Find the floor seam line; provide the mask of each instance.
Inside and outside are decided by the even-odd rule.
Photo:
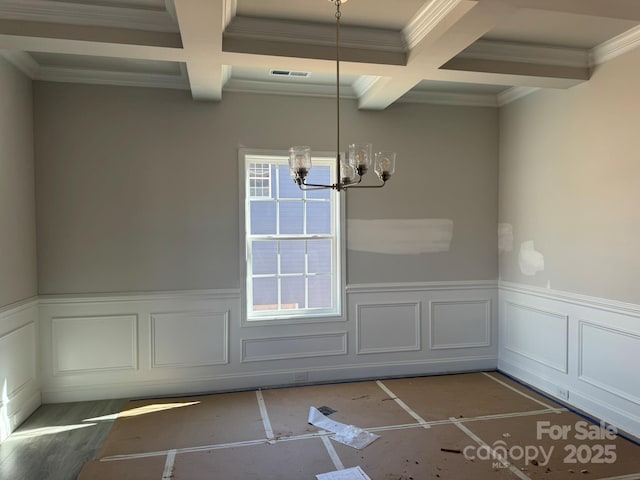
[[[478,444],[486,448],[491,452],[492,458],[497,460],[506,467],[519,478],[522,480],[533,480],[518,468],[500,455],[477,435],[456,419],[452,417],[451,419],[454,425],[457,427]]]
[[[167,459],[166,459],[163,473],[162,480],[170,480],[174,478],[173,472],[176,454],[176,449],[172,449],[167,452]]]
[[[323,435],[321,439],[337,471],[338,470],[342,470],[345,468],[338,454],[327,435]]]
[[[520,391],[514,387],[499,379],[498,379],[486,372],[480,372],[485,376],[507,388],[519,394],[524,397],[537,403],[543,406],[548,409],[558,411],[559,414],[561,410],[567,410],[565,409],[557,408],[552,406],[533,397],[525,393]]]
[[[260,389],[256,391],[256,395],[266,435],[268,440],[271,441],[274,439],[274,435],[271,423],[268,414],[262,392]]]
[[[392,399],[424,428],[430,428],[429,422],[425,421],[423,418],[414,411],[403,401],[393,392],[385,385],[380,381],[376,379],[376,384]]]

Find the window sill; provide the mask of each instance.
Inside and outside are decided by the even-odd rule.
[[[246,318],[244,315],[241,323],[241,327],[258,327],[276,325],[296,325],[303,324],[326,323],[345,322],[347,319],[343,311],[343,314],[337,313],[314,315],[286,316],[283,317],[273,316]]]

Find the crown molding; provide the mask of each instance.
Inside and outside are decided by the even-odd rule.
[[[416,103],[427,104],[448,105],[463,106],[486,107],[498,107],[496,95],[490,94],[469,94],[446,92],[424,91],[410,91],[396,101],[399,103]]]
[[[262,41],[277,41],[320,46],[335,46],[335,25],[309,22],[296,22],[284,20],[241,16],[235,16],[224,32],[225,38],[234,39],[248,39]],[[400,53],[406,53],[404,40],[401,33],[397,31],[345,25],[340,27],[340,47],[347,48],[386,51]]]
[[[40,67],[36,61],[26,52],[14,51],[0,51],[0,55],[2,56],[31,79],[36,78]]]
[[[580,68],[589,68],[589,51],[582,49],[509,42],[489,40],[478,40],[461,52],[456,58],[467,58],[479,60],[487,60],[545,65],[550,65]]]
[[[269,81],[232,78],[224,85],[223,92],[232,92],[268,94],[296,96],[329,97],[335,98],[336,88],[334,84],[319,84],[284,82],[273,82]],[[355,99],[357,97],[352,87],[346,86],[341,86],[340,98],[345,99]]]
[[[520,98],[522,98],[535,92],[541,89],[540,88],[534,87],[512,87],[500,93],[497,96],[497,104],[501,107],[510,103]]]
[[[409,49],[412,49],[450,13],[462,0],[432,0],[424,5],[403,29],[403,34],[405,42]]]
[[[93,26],[112,27],[148,31],[170,32],[175,33],[179,31],[178,26],[171,14],[167,11],[94,5],[58,1],[34,0],[0,0],[0,19],[43,22]]]
[[[87,69],[59,67],[45,66],[41,66],[35,79],[36,80],[71,83],[94,84],[123,86],[146,87],[189,90],[189,85],[185,75],[168,75],[126,72],[102,71]]]
[[[590,53],[590,66],[594,66],[602,64],[619,56],[640,46],[640,26],[637,26],[593,48]]]

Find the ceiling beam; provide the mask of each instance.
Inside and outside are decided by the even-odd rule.
[[[430,72],[428,80],[447,82],[472,83],[494,85],[501,85],[519,87],[544,88],[566,89],[586,81],[584,78],[575,78],[575,76],[570,76],[567,78],[545,75],[544,72],[534,70],[527,72],[521,71],[517,74],[517,69],[506,69],[501,72],[493,70],[487,71],[456,69],[448,69],[442,68]]]
[[[4,34],[0,33],[0,49],[14,51],[39,52],[101,56],[121,58],[143,59],[179,62],[183,60],[183,53],[182,48],[162,47],[113,43],[104,43],[53,38],[31,37]]]
[[[225,0],[174,0],[175,9],[183,43],[184,55],[192,96],[196,100],[212,100],[217,101],[222,98],[222,89],[225,78],[220,56],[222,49],[222,38],[225,25],[225,14],[227,7]]]
[[[15,51],[38,52],[102,56],[171,61],[182,61],[183,57],[182,44],[178,33],[154,32],[108,27],[92,27],[81,25],[65,25],[31,21],[15,20],[0,20],[0,49]]]
[[[395,102],[423,79],[431,79],[429,74],[454,57],[490,30],[498,23],[515,12],[515,8],[500,1],[437,0],[428,4],[414,17],[428,19],[429,27],[424,29],[421,37],[410,42],[413,46],[408,58],[407,69],[401,76],[388,79],[380,79],[359,98],[359,109],[383,109]],[[437,14],[428,15],[429,9],[437,9]],[[409,25],[415,25],[415,19]]]

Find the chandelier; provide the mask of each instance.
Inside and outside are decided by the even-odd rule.
[[[331,184],[314,184],[306,182],[306,178],[312,166],[310,146],[294,146],[289,149],[289,160],[290,174],[294,182],[303,190],[333,189],[339,192],[348,188],[378,188],[383,187],[395,171],[396,152],[379,152],[375,153],[374,169],[381,183],[373,185],[360,185],[363,177],[372,165],[372,144],[350,144],[348,148],[348,158],[341,159],[340,146],[340,21],[341,15],[340,6],[349,0],[329,0],[336,5],[336,121],[337,137],[335,183]]]

